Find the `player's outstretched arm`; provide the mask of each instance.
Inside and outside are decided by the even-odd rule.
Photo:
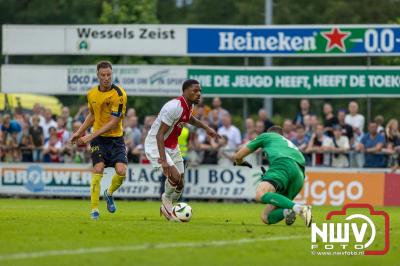
[[[77,141],[80,137],[87,129],[93,125],[95,118],[94,120],[94,116],[92,112],[89,112],[84,122],[76,132],[74,132],[70,139],[70,143],[73,143]]]
[[[247,146],[243,146],[238,152],[237,151],[233,157],[234,161],[234,165],[245,166],[252,168],[252,165],[243,159],[248,155],[252,153],[252,152]]]
[[[205,124],[204,123],[193,116],[191,116],[189,120],[189,123],[194,126],[201,128],[203,128],[209,136],[214,138],[215,137],[221,138],[221,137],[216,131]]]

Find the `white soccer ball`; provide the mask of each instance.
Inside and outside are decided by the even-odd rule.
[[[192,209],[188,204],[184,203],[178,203],[178,204],[174,206],[172,210],[173,214],[179,221],[184,222],[189,222],[192,216]]]

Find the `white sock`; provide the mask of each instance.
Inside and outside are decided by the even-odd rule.
[[[172,194],[172,201],[174,202],[178,201],[181,196],[183,192],[183,189],[180,191],[175,190]]]
[[[295,204],[292,209],[294,210],[296,214],[300,214],[300,213],[304,207],[304,206],[299,204]]]
[[[173,198],[172,197],[172,194],[175,192],[176,186],[172,186],[168,179],[166,179],[165,184],[165,192],[164,192],[166,197],[169,199]]]
[[[289,209],[284,209],[283,212],[285,218],[289,213]]]

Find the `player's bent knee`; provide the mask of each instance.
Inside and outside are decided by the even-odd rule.
[[[261,201],[261,197],[265,194],[263,194],[259,191],[257,190],[255,198],[256,201],[259,202]]]
[[[171,184],[173,183],[174,186],[178,186],[180,184],[181,180],[181,175],[176,168],[177,167],[170,167],[171,175],[169,178]]]
[[[116,174],[118,174],[120,176],[124,176],[126,175],[127,167],[125,164],[118,164],[117,166],[116,164],[115,171],[116,169]]]
[[[96,174],[103,174],[104,170],[104,165],[103,163],[100,163],[96,164],[93,168],[93,172]]]
[[[168,180],[168,182],[172,185],[170,186],[177,187],[179,183],[179,182],[175,180],[170,177]]]
[[[257,187],[256,193],[256,197],[255,198],[257,202],[260,202],[263,195],[265,195],[265,193],[269,192],[264,189],[260,187]]]
[[[256,192],[256,196],[255,198],[257,202],[260,202],[263,195],[264,195],[269,192],[274,192],[276,191],[273,185],[268,182],[261,182],[257,187]]]

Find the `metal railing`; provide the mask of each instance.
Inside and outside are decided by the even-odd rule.
[[[329,151],[321,151],[303,152],[308,166],[316,167],[314,166],[333,167],[332,162],[335,155],[344,155],[345,160],[347,160],[346,166],[341,166],[341,168],[346,168],[353,167],[362,168],[364,164],[364,158],[365,154],[380,155],[384,155],[388,159],[392,158],[393,161],[397,163],[400,156],[400,149],[397,149],[393,152],[374,152],[370,153],[362,152],[351,150],[345,152]],[[197,161],[192,163],[195,165],[202,164],[204,151],[212,151],[218,153],[219,149],[188,149],[187,153],[188,155],[188,160]],[[253,154],[253,164],[262,165],[268,163],[268,159],[264,157],[262,152],[259,150]],[[225,149],[224,152],[233,153],[237,151],[237,149]],[[323,159],[318,163],[317,155],[322,155]],[[140,149],[140,154],[137,156],[145,156],[143,149]],[[73,154],[69,154],[70,158],[74,156]],[[22,148],[21,149],[27,150],[30,148]],[[32,150],[38,150],[37,148]],[[78,151],[81,153],[83,151]]]

